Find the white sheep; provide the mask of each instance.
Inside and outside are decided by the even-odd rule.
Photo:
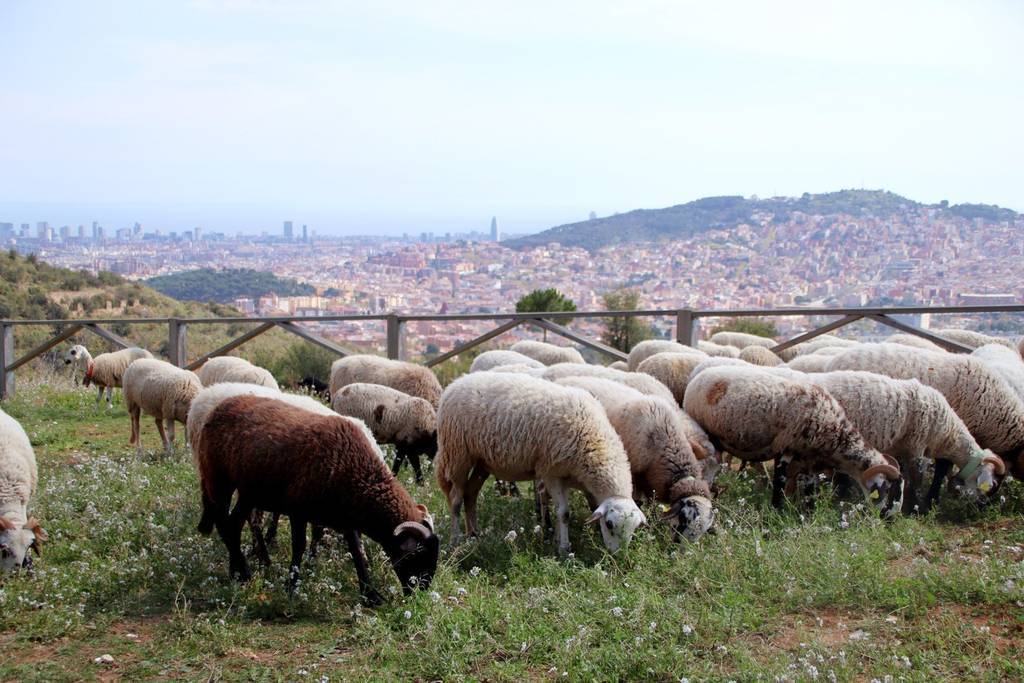
[[[631,465],[634,499],[652,493],[655,499],[671,506],[664,518],[671,523],[678,536],[695,542],[712,527],[715,515],[708,483],[701,480],[703,469],[691,449],[682,414],[675,405],[657,397],[646,396],[613,381],[596,377],[566,377],[555,381],[558,385],[575,387],[588,392],[600,402],[625,447]]]
[[[723,345],[707,341],[698,341],[697,345],[697,349],[711,356],[731,358],[739,358],[739,349],[733,346]]]
[[[625,372],[601,366],[565,363],[561,363],[547,367],[541,378],[551,381],[562,377],[577,376],[589,376],[600,377],[613,380],[637,390],[644,394],[662,397],[670,401],[674,400],[671,392],[666,386],[649,375],[632,372]]]
[[[492,368],[487,372],[522,374],[537,377],[542,377],[548,366],[535,367],[522,364],[515,364],[511,365],[503,365]]]
[[[740,350],[739,358],[754,365],[769,367],[774,367],[782,364],[782,360],[776,354],[766,347],[751,345]]]
[[[269,371],[253,364],[244,358],[232,356],[218,356],[208,360],[198,369],[197,374],[204,387],[208,387],[220,383],[230,382],[237,383],[249,383],[267,387],[275,390],[279,389],[277,381]]]
[[[528,356],[514,351],[506,350],[490,350],[482,353],[473,360],[469,370],[470,373],[475,372],[491,370],[497,367],[513,365],[522,365],[535,368],[544,368],[544,364]]]
[[[897,459],[908,482],[908,488],[904,500],[904,510],[910,512],[918,501],[917,495],[920,487],[920,466],[924,457],[950,461],[957,465],[961,482],[985,493],[994,488],[1005,472],[1003,464],[993,453],[982,449],[942,394],[914,379],[900,380],[870,372],[856,371],[837,371],[806,376],[809,381],[825,389],[839,404],[866,442],[877,450]],[[927,508],[933,501],[938,489],[923,502]]]
[[[1024,402],[1024,360],[1013,350],[998,344],[987,344],[974,350],[971,355],[982,362],[1006,382]]]
[[[185,424],[191,402],[203,387],[196,373],[157,359],[141,359],[130,364],[123,375],[123,391],[125,404],[131,419],[131,434],[130,443],[136,445],[140,456],[143,451],[140,435],[140,417],[142,412],[154,417],[165,451],[169,453],[173,451],[175,435],[175,421]]]
[[[705,355],[704,353],[693,347],[684,345],[675,341],[665,340],[646,340],[638,343],[631,349],[628,355],[627,366],[626,370],[635,371],[644,360],[656,354],[665,352],[684,353],[691,353]]]
[[[578,350],[572,347],[564,347],[545,342],[530,340],[523,340],[511,345],[510,350],[527,356],[547,366],[562,363],[585,363],[584,359]]]
[[[787,468],[787,458],[793,458],[801,465],[823,465],[836,468],[857,481],[867,495],[877,500],[887,512],[896,502],[901,494],[902,483],[899,471],[879,452],[866,443],[835,400],[823,389],[790,373],[780,373],[773,369],[724,365],[703,369],[690,380],[684,399],[684,407],[728,452],[744,460],[761,461],[773,457],[776,461],[776,485],[772,502],[781,504],[781,476]]]
[[[31,568],[30,549],[38,555],[40,545],[48,537],[35,519],[28,517],[27,510],[30,499],[36,490],[38,479],[36,459],[29,439],[24,430],[16,420],[0,409],[0,574],[22,567]]]
[[[84,372],[83,386],[88,387],[92,384],[96,384],[98,391],[96,404],[98,408],[105,389],[108,409],[112,407],[113,388],[122,386],[123,373],[134,360],[153,357],[149,351],[135,347],[126,348],[113,352],[103,353],[93,358],[84,345],[74,345],[64,355],[65,364],[74,364]]]
[[[636,528],[647,520],[633,500],[630,464],[621,441],[598,402],[586,392],[523,375],[491,373],[474,373],[455,380],[444,392],[438,412],[438,453],[435,463],[437,479],[452,512],[452,538],[459,537],[459,516],[464,505],[468,533],[476,531],[476,498],[489,474],[506,481],[542,480],[548,494],[555,499],[557,511],[556,526],[560,553],[568,553],[569,486],[581,488],[599,503],[587,523],[598,522],[607,548],[613,552],[629,542]]]
[[[798,355],[790,360],[782,366],[799,372],[810,373],[824,373],[833,356],[813,352],[805,355]]]
[[[817,336],[807,341],[776,352],[786,362],[797,356],[812,353],[818,349],[833,346],[837,346],[846,347],[855,345],[857,342],[826,333]]]
[[[611,363],[606,367],[613,369],[623,371],[628,371],[628,365],[626,361],[618,360]]]
[[[988,344],[999,344],[1011,349],[1015,348],[1013,341],[1009,339],[985,334],[969,330],[949,328],[929,330],[934,334],[938,336],[970,348],[975,349]]]
[[[884,343],[890,343],[899,344],[932,351],[946,351],[942,347],[929,340],[919,336],[910,334],[900,333],[891,335],[884,339]]]
[[[752,346],[756,346],[770,349],[774,347],[777,343],[774,339],[753,334],[733,331],[720,331],[711,335],[709,341],[716,344],[735,347],[741,350]]]
[[[344,386],[358,382],[379,384],[393,388],[406,394],[428,400],[436,409],[443,389],[431,370],[421,365],[370,355],[351,355],[337,360],[332,364],[330,379],[330,392],[332,397]]]
[[[397,451],[392,471],[397,474],[404,459],[410,460],[417,481],[422,482],[419,456],[424,453],[432,461],[437,451],[437,417],[433,406],[425,399],[413,397],[383,385],[363,383],[354,383],[345,386],[333,396],[331,406],[336,413],[362,420],[369,427],[377,444],[393,444]]]
[[[669,388],[677,404],[681,405],[689,377],[694,368],[710,357],[702,353],[685,353],[663,352],[652,355],[640,363],[637,367],[637,372],[650,375]]]
[[[969,355],[931,352],[895,344],[873,344],[851,349],[831,359],[827,367],[827,371],[846,370],[863,370],[901,379],[915,379],[938,390],[962,419],[981,447],[991,450],[1003,460],[1018,478],[1024,473],[1020,456],[1024,449],[1024,401],[997,375],[980,360]]]

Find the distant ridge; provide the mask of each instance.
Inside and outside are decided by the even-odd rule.
[[[592,250],[611,245],[647,241],[663,241],[688,238],[708,230],[725,229],[752,222],[757,214],[769,214],[778,222],[787,221],[795,212],[821,216],[840,215],[886,217],[925,207],[935,208],[966,219],[981,218],[987,220],[1014,220],[1018,214],[1012,210],[984,204],[962,204],[950,206],[946,204],[925,205],[885,190],[842,190],[835,192],[816,194],[806,193],[800,197],[745,198],[740,196],[709,197],[662,209],[643,209],[554,227],[536,234],[507,241],[506,246],[516,248],[539,246],[553,242]]]

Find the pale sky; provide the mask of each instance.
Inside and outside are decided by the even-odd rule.
[[[674,205],[707,195],[795,195],[853,187],[885,188],[921,201],[986,202],[1024,211],[1024,1],[990,1],[620,2],[323,2],[296,0],[114,1],[0,0],[0,221],[86,224],[95,219],[115,228],[139,219],[147,228],[276,231],[287,218],[325,232],[361,233],[486,230],[494,213],[506,231],[536,230],[598,214]]]

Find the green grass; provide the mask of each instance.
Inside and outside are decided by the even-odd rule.
[[[92,393],[52,384],[25,387],[3,408],[22,421],[37,450],[41,483],[32,508],[51,535],[33,574],[0,578],[0,680],[143,678],[298,680],[680,680],[856,680],[1017,679],[1024,677],[1020,652],[1024,643],[1024,487],[1015,482],[1005,487],[1003,508],[978,511],[951,502],[936,516],[886,522],[848,505],[822,504],[806,515],[772,512],[759,481],[729,473],[719,505],[720,533],[693,546],[676,547],[657,522],[639,532],[628,552],[612,557],[602,551],[599,533],[582,527],[584,500],[577,495],[572,534],[576,556],[558,560],[552,543],[536,533],[527,485],[522,499],[498,497],[488,484],[481,501],[482,537],[445,550],[432,588],[405,599],[397,592],[379,609],[359,607],[354,572],[341,543],[331,540],[317,561],[306,565],[297,596],[286,593],[287,543],[274,552],[274,566],[243,586],[228,580],[224,545],[194,532],[198,517],[197,483],[188,455],[134,457],[125,410],[96,411]],[[398,585],[382,552],[366,542],[377,588],[393,591]],[[435,485],[409,488],[442,520],[446,509]],[[159,443],[151,421],[143,423],[143,441],[152,449]],[[970,521],[953,524],[948,517],[968,513]],[[110,664],[93,663],[104,653],[114,657]]]

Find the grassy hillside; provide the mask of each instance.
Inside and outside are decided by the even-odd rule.
[[[662,209],[641,209],[605,217],[554,227],[546,231],[505,242],[512,248],[538,246],[552,242],[592,249],[615,244],[687,238],[704,231],[732,227],[752,221],[756,214],[772,214],[777,221],[787,220],[796,212],[812,215],[892,216],[924,205],[893,193],[879,190],[842,190],[837,192],[814,194],[806,193],[798,198],[779,197],[764,199],[749,199],[739,196],[710,197]],[[1017,213],[1010,210],[988,205],[970,204],[951,206],[944,202],[932,207],[965,218],[979,217],[988,220],[1013,220]]]
[[[237,317],[241,313],[232,307],[219,304],[176,300],[138,282],[130,282],[112,273],[102,272],[97,276],[53,266],[37,260],[34,256],[25,257],[9,252],[0,255],[0,317],[15,319],[34,319],[123,318],[126,322],[109,324],[110,331],[165,358],[167,350],[167,326],[163,324],[140,324],[128,322],[133,318],[204,317]],[[313,369],[325,373],[331,359],[309,345],[282,331],[275,330],[267,333],[246,344],[242,350],[247,357],[271,369],[283,381],[299,379]],[[192,325],[188,331],[189,358],[193,358],[212,350],[250,329],[251,324],[226,324]],[[113,349],[109,343],[83,330],[45,359],[36,361],[18,370],[19,382],[41,373],[49,376],[54,370],[57,356],[71,343],[83,343],[95,354]],[[15,331],[16,352],[20,354],[57,332],[57,326],[17,327]]]
[[[88,393],[54,383],[25,389],[3,408],[22,421],[36,446],[41,482],[32,508],[51,535],[33,575],[14,575],[0,583],[0,680],[224,679],[295,680],[762,680],[1020,680],[1024,675],[1023,489],[1019,481],[1005,487],[1003,509],[973,513],[966,524],[947,521],[957,506],[947,505],[939,515],[884,523],[861,510],[824,503],[807,515],[771,511],[761,484],[740,474],[727,474],[719,506],[720,534],[678,549],[657,522],[639,532],[628,552],[611,558],[602,550],[599,532],[583,526],[585,501],[575,493],[571,531],[576,555],[559,561],[552,543],[534,532],[532,500],[499,497],[488,482],[480,500],[481,537],[453,547],[448,542],[444,503],[433,482],[409,489],[436,514],[442,530],[443,560],[431,589],[404,599],[382,552],[367,540],[373,581],[389,598],[375,610],[359,607],[354,570],[343,543],[333,538],[317,560],[305,566],[297,596],[286,593],[287,542],[274,550],[274,566],[243,586],[229,580],[222,541],[195,533],[199,505],[195,474],[188,455],[136,457],[127,444],[129,421],[122,407],[96,412]],[[143,422],[142,439],[152,449],[158,442],[152,422]]]
[[[179,300],[209,301],[227,304],[241,297],[256,298],[273,293],[282,296],[310,295],[315,293],[315,287],[289,278],[280,278],[272,273],[246,269],[234,269],[216,270],[207,268],[154,277],[145,283],[157,291]]]

